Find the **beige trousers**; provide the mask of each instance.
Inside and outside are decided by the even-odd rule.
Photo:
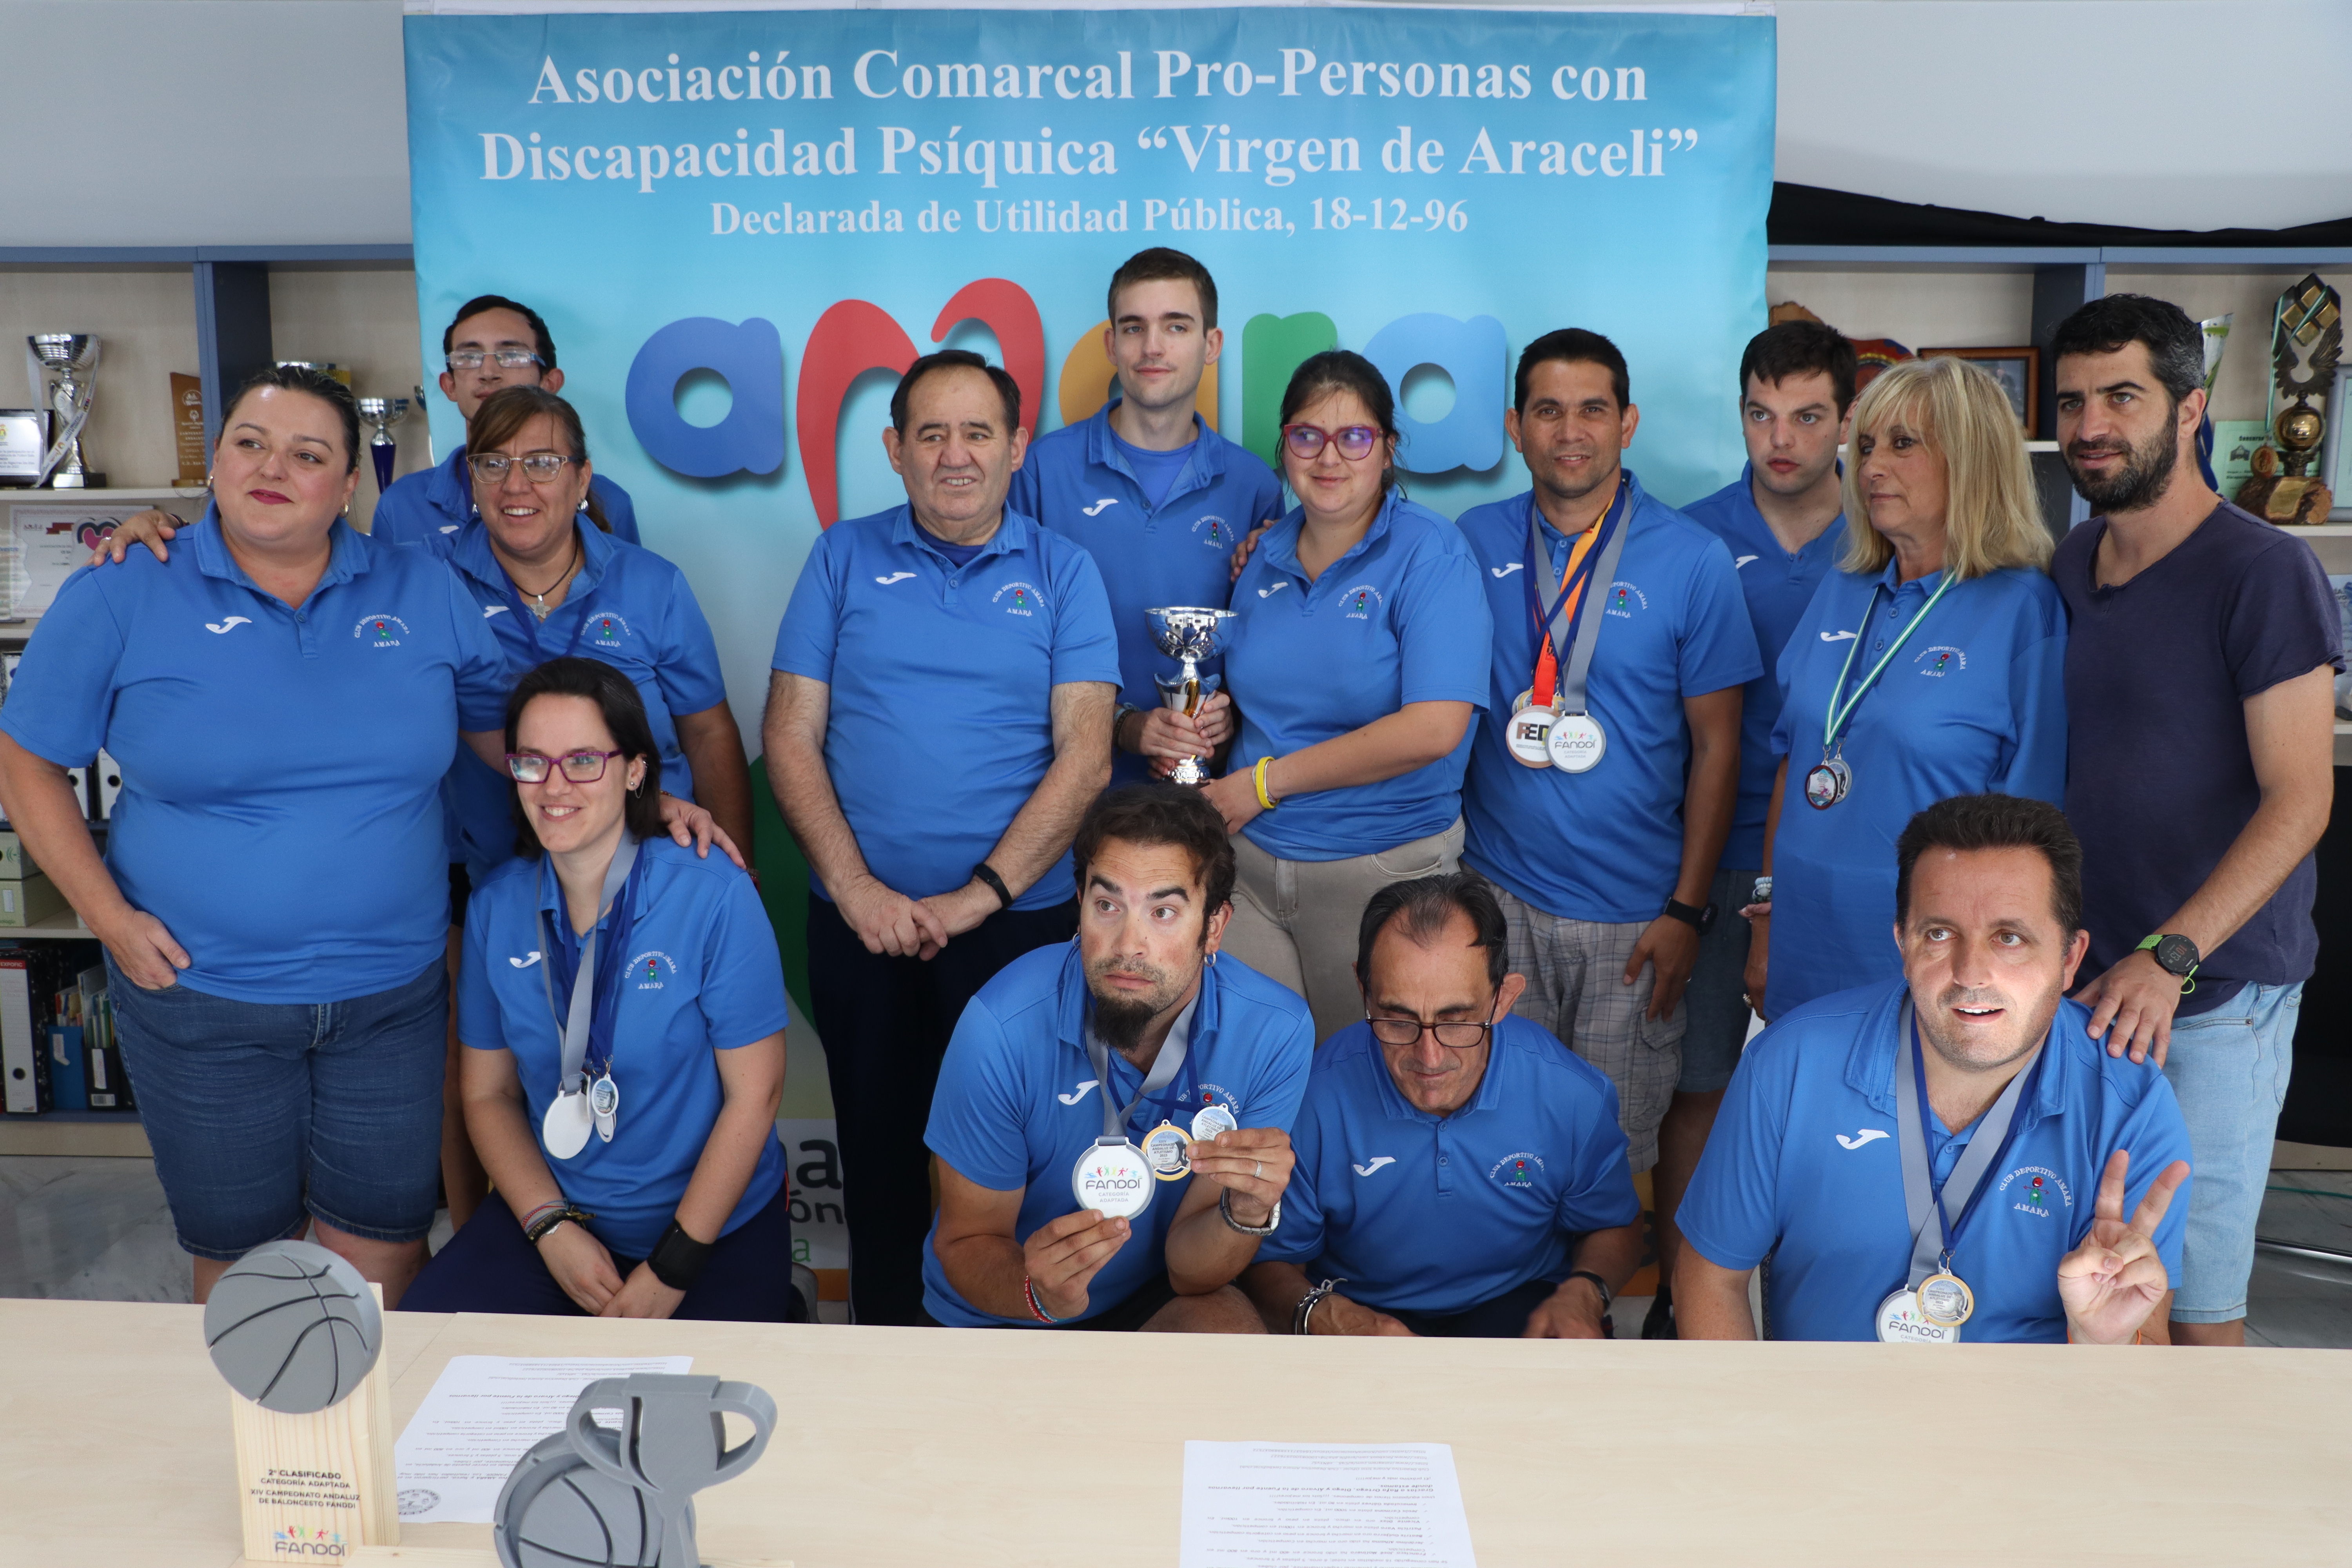
[[[1249,966],[1303,994],[1314,1014],[1318,1043],[1365,1016],[1354,969],[1361,915],[1371,896],[1384,885],[1454,870],[1458,867],[1465,826],[1459,817],[1446,830],[1378,853],[1332,861],[1295,861],[1275,858],[1242,834],[1234,837],[1238,869],[1234,913],[1220,947]]]

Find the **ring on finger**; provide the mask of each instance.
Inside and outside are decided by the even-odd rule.
[[[1262,1161],[1254,1161],[1254,1178],[1262,1178],[1264,1169]]]

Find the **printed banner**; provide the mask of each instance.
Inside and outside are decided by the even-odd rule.
[[[1107,396],[1107,279],[1137,248],[1167,244],[1198,255],[1217,277],[1224,348],[1199,402],[1213,425],[1270,458],[1282,386],[1301,358],[1332,345],[1362,351],[1400,387],[1408,489],[1448,515],[1525,486],[1501,426],[1518,348],[1562,324],[1605,331],[1626,352],[1643,425],[1629,459],[1656,494],[1694,500],[1738,471],[1735,374],[1741,346],[1762,325],[1775,91],[1774,20],[1726,6],[1717,14],[1303,8],[1046,11],[880,10],[409,16],[405,22],[415,239],[425,364],[436,367],[453,308],[485,291],[522,299],[547,318],[598,467],[633,492],[646,542],[683,566],[718,633],[736,717],[755,735],[777,621],[817,529],[904,500],[879,441],[896,373],[934,346],[976,347],[1012,371],[1035,432],[1085,417]],[[455,406],[432,398],[436,450],[463,440]]]

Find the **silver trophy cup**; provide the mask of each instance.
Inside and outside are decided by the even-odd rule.
[[[1164,706],[1196,716],[1202,701],[1217,688],[1217,679],[1202,677],[1198,665],[1223,653],[1227,623],[1235,617],[1233,612],[1210,608],[1176,606],[1148,609],[1147,619],[1157,645],[1162,652],[1181,662],[1181,675],[1172,681],[1163,678],[1158,680]],[[1175,783],[1192,785],[1206,784],[1209,776],[1204,759],[1195,756],[1180,760],[1169,776]]]
[[[106,477],[87,468],[80,438],[89,416],[95,369],[100,356],[100,340],[92,333],[41,333],[26,338],[39,382],[38,399],[49,409],[54,437],[45,457],[41,475],[34,483],[56,489],[103,488]]]
[[[358,413],[371,424],[370,449],[380,492],[390,488],[396,458],[396,446],[389,427],[404,418],[411,405],[408,397],[365,397],[357,400]]]

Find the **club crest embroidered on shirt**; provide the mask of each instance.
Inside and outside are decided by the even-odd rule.
[[[584,628],[587,639],[596,646],[611,648],[621,647],[631,634],[628,624],[624,617],[614,613],[599,611],[590,616]]]
[[[1612,583],[1604,602],[1604,614],[1620,618],[1631,618],[1636,609],[1646,611],[1649,607],[1646,597],[1637,586],[1622,580]]]
[[[1955,670],[1966,670],[1967,663],[1964,649],[1946,645],[1940,645],[1921,650],[1912,661],[1921,675],[1941,678]]]
[[[410,629],[399,616],[386,613],[363,616],[354,626],[353,637],[367,646],[377,647],[398,647]]]
[[[629,960],[625,978],[639,991],[665,989],[667,981],[677,977],[677,966],[673,958],[666,952],[656,950],[646,950]]]
[[[1538,1153],[1522,1151],[1506,1156],[1490,1168],[1489,1178],[1504,1186],[1525,1189],[1532,1187],[1544,1168],[1544,1163]]]
[[[992,597],[992,603],[1002,605],[1007,614],[1026,617],[1034,616],[1043,605],[1043,597],[1034,585],[1024,582],[1016,581],[1004,584]]]
[[[1344,616],[1349,619],[1368,620],[1376,609],[1385,610],[1385,598],[1375,584],[1364,583],[1345,589],[1339,598]]]
[[[2045,1217],[2073,1207],[2073,1193],[2057,1173],[2045,1166],[2019,1167],[2004,1176],[1996,1191],[2018,1212]]]
[[[1192,527],[1203,545],[1223,549],[1231,546],[1235,541],[1235,531],[1221,516],[1206,515],[1196,521]]]

